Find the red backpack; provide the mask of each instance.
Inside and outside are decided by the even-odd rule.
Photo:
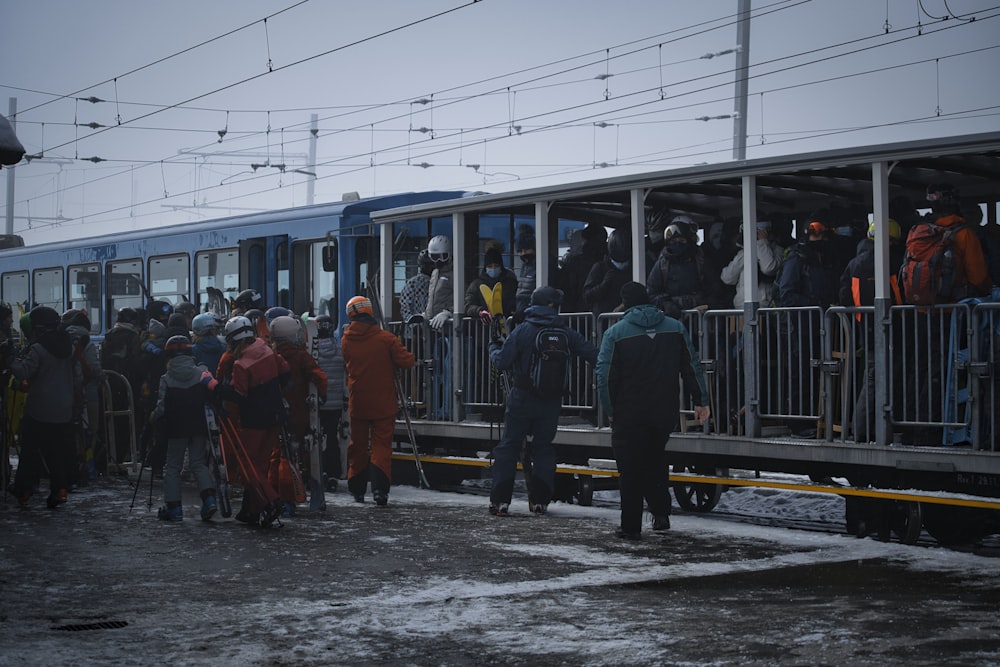
[[[919,305],[931,305],[941,303],[951,303],[956,292],[956,264],[953,250],[954,236],[959,230],[964,228],[965,224],[957,224],[945,227],[929,222],[920,222],[909,231],[906,242],[906,252],[899,274],[899,284],[902,289],[904,298],[907,303]]]

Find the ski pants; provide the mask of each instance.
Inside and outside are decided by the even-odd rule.
[[[278,497],[275,491],[268,481],[268,472],[271,453],[275,444],[279,438],[279,427],[275,426],[267,429],[259,429],[240,427],[239,432],[240,440],[251,467],[246,473],[248,477],[252,475],[254,479],[247,479],[241,511],[256,513],[261,511]],[[259,484],[262,491],[255,490]]]
[[[556,461],[555,448],[552,442],[556,434],[561,406],[561,399],[540,399],[526,389],[513,387],[506,405],[503,436],[493,450],[491,502],[496,505],[510,503],[516,474],[516,467],[521,455],[522,445],[528,435],[533,435],[530,452],[532,466],[528,491],[531,502],[546,505],[551,501],[554,487]]]
[[[321,409],[319,414],[322,427],[326,437],[326,448],[322,453],[323,472],[331,479],[341,479],[343,468],[342,454],[339,435],[342,410],[325,410]]]
[[[639,533],[641,529],[644,498],[653,516],[670,515],[669,478],[665,449],[671,429],[661,423],[644,423],[636,419],[615,418],[612,429],[612,445],[620,475],[621,530],[627,533]]]
[[[366,476],[370,464],[374,469],[370,474],[373,494],[378,492],[387,494],[391,483],[391,468],[392,438],[395,426],[395,415],[378,419],[363,419],[350,415],[350,441],[348,449],[348,484],[350,492],[356,495],[363,495],[367,481]]]
[[[182,501],[181,486],[181,474],[185,453],[188,455],[190,472],[194,475],[200,492],[210,491],[214,494],[215,483],[206,465],[206,453],[207,439],[202,434],[182,437],[171,437],[167,439],[167,447],[164,472],[164,499],[166,503],[178,503]]]
[[[74,426],[71,422],[63,423],[42,422],[25,414],[21,420],[21,443],[20,456],[14,484],[15,494],[20,495],[32,491],[39,483],[41,477],[47,475],[50,483],[50,490],[53,494],[60,489],[69,489],[71,468],[75,463],[75,435]]]

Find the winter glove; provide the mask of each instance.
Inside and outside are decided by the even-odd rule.
[[[163,350],[150,342],[148,342],[143,345],[143,350],[149,353],[154,355],[158,355],[162,354]]]
[[[480,320],[484,326],[489,326],[492,322],[493,316],[488,309],[481,309],[479,312],[479,316]]]
[[[407,319],[406,322],[407,325],[412,325],[421,324],[424,322],[424,318],[422,314],[414,314]]]
[[[451,320],[451,312],[448,310],[443,310],[430,320],[430,327],[436,331],[441,331],[446,323]]]
[[[203,384],[207,386],[210,391],[215,390],[219,382],[214,378],[210,372],[206,370],[201,374],[200,381]]]
[[[514,324],[520,324],[524,322],[526,318],[526,313],[525,315],[524,309],[518,309],[512,317]]]

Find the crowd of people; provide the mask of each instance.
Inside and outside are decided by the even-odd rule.
[[[18,411],[19,466],[10,491],[26,506],[46,475],[49,480],[48,508],[65,504],[69,490],[95,480],[95,461],[121,454],[98,451],[99,388],[106,370],[121,375],[134,399],[136,433],[116,423],[117,437],[139,439],[145,463],[164,476],[164,504],[157,515],[168,522],[184,519],[180,482],[185,461],[201,497],[200,518],[210,520],[218,510],[217,488],[205,458],[211,431],[203,417],[208,403],[224,423],[222,444],[245,491],[238,521],[265,526],[305,501],[303,478],[323,478],[319,493],[335,489],[343,476],[354,499],[363,503],[369,484],[374,503],[386,506],[391,485],[391,451],[394,422],[400,407],[395,374],[417,363],[408,343],[421,322],[437,336],[427,351],[446,380],[455,279],[450,238],[436,235],[419,255],[417,273],[407,280],[399,299],[404,325],[402,339],[381,328],[369,299],[358,295],[346,304],[347,324],[337,331],[329,315],[309,320],[280,307],[266,308],[255,289],[239,293],[227,321],[187,303],[151,302],[145,312],[123,307],[99,348],[89,338],[91,323],[84,311],[34,307],[19,321],[24,345],[14,344],[11,307],[0,305],[0,346],[3,368],[11,378],[6,411]],[[754,225],[756,267],[747,267],[740,220],[701,221],[660,209],[648,215],[644,244],[649,272],[644,284],[632,280],[632,241],[627,229],[608,230],[593,222],[576,231],[564,258],[550,258],[547,284],[537,285],[534,230],[519,227],[513,249],[521,264],[517,271],[505,266],[503,244],[488,242],[474,277],[465,287],[465,315],[489,328],[488,360],[507,381],[503,436],[495,448],[489,514],[503,516],[509,512],[516,466],[520,461],[528,472],[529,510],[544,513],[555,492],[555,435],[569,371],[560,371],[574,355],[594,364],[598,399],[612,429],[612,444],[621,474],[622,538],[639,538],[643,499],[654,517],[654,531],[670,528],[663,450],[682,404],[695,406],[696,421],[708,420],[709,396],[689,334],[679,320],[690,309],[742,309],[746,270],[757,271],[757,301],[764,306],[868,306],[874,303],[876,228],[864,211],[833,206],[810,214],[793,240],[791,221],[759,212]],[[965,207],[953,187],[939,183],[927,189],[928,214],[921,217],[912,203],[899,198],[890,203],[888,229],[892,303],[934,304],[985,295],[1000,281],[998,244],[979,227],[978,206]],[[567,325],[560,312],[602,314],[617,311],[625,315],[603,335],[600,348]],[[327,437],[320,476],[311,470],[306,446],[316,417]],[[451,390],[443,383],[436,410],[428,417],[447,418]],[[866,395],[859,398],[859,414],[868,419],[872,376],[870,367]],[[337,441],[349,422],[345,471]],[[126,388],[109,384],[118,401]],[[920,254],[937,251],[933,262]]]

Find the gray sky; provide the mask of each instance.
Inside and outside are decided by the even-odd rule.
[[[736,0],[630,0],[614,3],[591,0],[396,0],[276,2],[234,0],[145,3],[107,0],[0,0],[0,95],[18,98],[17,134],[28,151],[45,157],[15,169],[15,230],[31,243],[306,204],[307,162],[310,114],[318,114],[315,202],[337,201],[345,191],[369,195],[428,189],[477,189],[497,191],[731,159],[733,127],[733,110],[733,52],[736,42]],[[995,130],[1000,116],[1000,0],[752,0],[747,156],[754,157]],[[93,96],[107,101],[95,104],[75,99]]]

